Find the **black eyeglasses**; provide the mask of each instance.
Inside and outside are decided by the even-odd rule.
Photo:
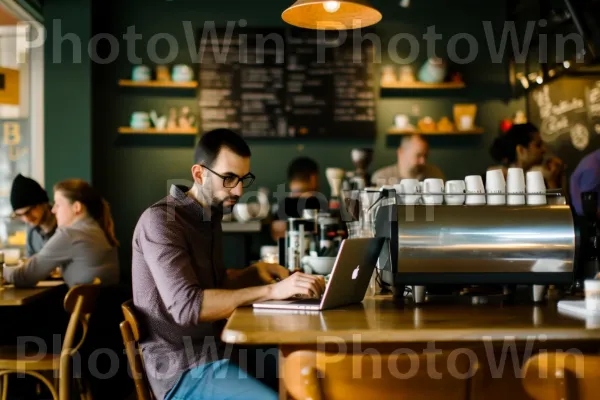
[[[223,186],[226,188],[234,188],[238,185],[241,180],[242,184],[242,188],[247,188],[251,186],[255,179],[255,177],[252,173],[248,173],[246,176],[240,177],[234,174],[224,175],[220,174],[209,168],[204,165],[200,165],[219,177],[223,180]]]

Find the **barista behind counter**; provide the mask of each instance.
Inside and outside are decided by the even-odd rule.
[[[371,179],[371,185],[378,187],[397,184],[403,179],[418,179],[419,181],[429,178],[434,178],[445,179],[444,175],[438,167],[427,163],[429,151],[429,144],[423,136],[416,134],[403,137],[400,145],[397,150],[397,163],[380,169],[374,172]]]
[[[318,201],[312,195],[318,193],[319,183],[319,168],[317,163],[309,157],[300,157],[293,160],[288,167],[287,176],[288,184],[290,193],[288,199],[306,198],[307,202],[311,202],[313,200]],[[298,204],[293,201],[286,201],[286,199],[280,199],[279,203],[274,206],[273,219],[271,226],[271,237],[276,242],[281,238],[285,237],[287,227],[286,222],[286,217],[293,217],[299,210],[288,209]]]

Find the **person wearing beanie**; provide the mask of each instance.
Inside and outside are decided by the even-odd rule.
[[[61,275],[68,287],[91,283],[98,278],[103,285],[115,285],[119,283],[118,242],[114,233],[114,224],[109,205],[97,191],[88,183],[79,179],[70,179],[57,183],[54,187],[54,204],[52,210],[58,225],[56,232],[38,253],[29,258],[18,266],[3,268],[4,279],[18,287],[33,287],[40,281],[46,279],[56,268],[60,268]]]
[[[26,238],[26,256],[30,257],[38,253],[55,232],[57,225],[55,217],[51,211],[51,207],[47,193],[38,182],[19,173],[13,181],[10,196],[11,205],[13,210],[12,218],[18,218],[27,224],[28,228]]]

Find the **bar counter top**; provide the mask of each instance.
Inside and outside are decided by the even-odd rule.
[[[575,317],[558,310],[556,301],[549,300],[539,305],[531,303],[504,304],[491,301],[487,304],[426,303],[418,306],[410,303],[403,306],[395,303],[391,296],[365,297],[363,303],[324,311],[260,310],[247,307],[237,309],[229,319],[222,335],[224,341],[230,343],[257,345],[285,345],[316,344],[330,339],[348,342],[399,343],[436,341],[441,342],[464,342],[501,341],[513,338],[518,341],[533,339],[551,341],[600,341],[600,319]]]

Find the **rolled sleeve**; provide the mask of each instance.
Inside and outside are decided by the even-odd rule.
[[[203,290],[197,279],[186,243],[183,231],[176,221],[168,220],[166,211],[159,209],[149,209],[141,227],[138,238],[141,251],[154,280],[162,301],[175,324],[185,327],[197,325],[200,321],[200,314],[203,298]]]
[[[35,286],[38,282],[47,278],[54,269],[68,263],[72,260],[71,245],[72,247],[72,240],[68,233],[62,229],[58,229],[52,237],[41,250],[41,251],[28,259],[25,264],[17,267],[9,267],[4,269],[4,276],[7,282],[13,283],[18,287],[26,287]]]

